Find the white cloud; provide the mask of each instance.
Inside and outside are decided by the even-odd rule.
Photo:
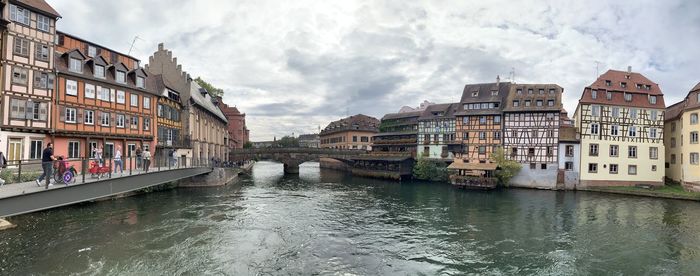
[[[661,85],[669,105],[681,99],[699,79],[696,73],[700,54],[696,49],[700,41],[700,4],[696,1],[518,1],[253,1],[126,0],[122,1],[48,0],[64,16],[59,22],[59,29],[126,53],[134,36],[140,37],[132,54],[145,62],[159,42],[164,42],[192,76],[200,76],[226,90],[225,103],[238,106],[246,114],[253,140],[269,139],[292,133],[311,132],[346,114],[362,113],[379,117],[404,105],[415,105],[425,99],[438,102],[459,100],[464,83],[493,81],[498,73],[504,80],[514,67],[517,83],[556,83],[565,88],[565,107],[572,113],[584,87],[595,80],[595,61],[600,62],[600,74],[609,69],[625,69],[628,65]]]

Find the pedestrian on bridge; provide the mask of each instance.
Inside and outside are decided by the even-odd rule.
[[[149,150],[147,149],[145,149],[143,153],[143,158],[144,160],[143,164],[144,170],[146,172],[148,172],[151,160],[151,154]]]
[[[121,150],[120,146],[117,146],[116,151],[114,155],[114,172],[116,175],[117,171],[117,167],[119,167],[121,173],[123,174],[123,167]]]
[[[142,165],[143,152],[141,149],[141,147],[137,147],[136,152],[135,150],[136,156],[136,168],[139,169],[143,166]]]
[[[42,153],[42,168],[43,172],[41,176],[36,180],[37,187],[41,187],[41,181],[46,178],[46,183],[45,190],[51,185],[50,180],[52,177],[53,161],[57,160],[56,159],[53,153],[53,143],[48,143],[46,147]]]

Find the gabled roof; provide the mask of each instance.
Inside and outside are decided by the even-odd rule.
[[[205,89],[200,86],[194,81],[190,81],[190,96],[194,103],[199,106],[203,108],[223,121],[228,122],[226,118],[219,108],[215,106],[211,99],[210,95],[207,93],[204,95],[201,94],[200,90]]]
[[[563,91],[562,87],[556,84],[513,84],[504,104],[504,111],[508,112],[539,111],[559,111],[563,108],[561,100],[561,95]],[[551,106],[547,105],[551,99],[555,103]],[[537,101],[542,100],[542,106],[537,106]],[[526,106],[526,101],[530,100],[530,106]],[[516,100],[518,102],[518,106],[513,105]],[[543,94],[538,93],[542,90]],[[521,94],[517,92],[521,90]],[[551,90],[555,93],[550,93]],[[532,93],[529,92],[531,88]]]
[[[457,110],[461,105],[458,103],[447,103],[445,104],[434,104],[427,107],[419,118],[419,120],[428,120],[440,118],[450,118],[454,119],[454,115]]]
[[[509,92],[511,83],[509,82],[501,82],[499,83],[492,83],[470,84],[465,85],[461,99],[460,103],[470,103],[493,102],[502,102],[505,98]],[[474,96],[474,92],[476,92],[476,96]],[[498,92],[494,93],[491,92]]]
[[[665,104],[663,94],[658,85],[642,75],[635,72],[628,72],[622,71],[610,70],[603,74],[592,84],[585,88],[579,103],[613,105],[646,108],[656,108],[661,109],[665,108]],[[625,101],[624,96],[625,93],[632,94],[632,101]],[[656,104],[651,104],[649,100],[650,96],[656,96]],[[596,99],[593,98],[592,90],[596,90]],[[611,93],[611,99],[607,100],[607,92]],[[626,83],[626,87],[621,87],[621,82]],[[610,81],[610,86],[606,85],[606,81]],[[638,89],[637,84],[643,85]]]
[[[683,112],[700,108],[700,96],[697,94],[700,94],[700,82],[693,87],[683,100],[677,103],[670,106],[666,109],[664,119],[668,121],[677,119]]]
[[[362,114],[357,114],[330,123],[322,130],[320,134],[323,135],[344,131],[365,131],[374,133],[378,132],[379,120],[373,117]]]
[[[56,10],[43,0],[11,0],[10,2],[27,8],[43,14],[52,16],[54,19],[62,17]]]

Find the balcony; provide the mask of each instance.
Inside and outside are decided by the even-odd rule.
[[[159,137],[157,144],[157,147],[174,148],[192,148],[192,143],[191,139],[189,135],[184,136],[176,138],[177,139],[168,139],[164,137]]]

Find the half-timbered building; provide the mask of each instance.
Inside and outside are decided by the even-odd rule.
[[[511,179],[510,184],[516,186],[554,189],[556,185],[558,169],[558,156],[560,117],[562,106],[561,100],[563,88],[555,84],[513,84],[504,104],[503,124],[503,144],[507,158],[522,163],[522,168],[516,176]]]
[[[152,150],[154,146],[155,126],[154,128],[156,95],[147,74],[139,65],[138,59],[59,31],[54,62],[56,66],[57,78],[55,106],[53,114],[51,139],[55,145],[55,154],[70,158],[93,158],[95,147],[103,147],[103,158],[113,158],[116,149],[121,149],[122,158],[135,157],[136,148]]]
[[[50,130],[54,83],[53,65],[55,30],[56,21],[61,15],[43,0],[23,1],[0,1],[1,14],[3,29],[1,36],[2,44],[0,79],[0,107],[1,111],[0,116],[0,148],[10,162],[23,159],[40,159],[42,150],[47,142],[46,135]]]
[[[581,136],[581,170],[580,185],[584,187],[589,186],[619,186],[643,184],[652,185],[663,185],[665,148],[663,142],[664,113],[665,107],[663,94],[658,85],[639,73],[633,72],[628,67],[627,71],[610,70],[603,74],[593,83],[585,88],[574,115],[575,125]]]
[[[159,94],[157,106],[157,138],[155,156],[164,160],[174,151],[179,152],[185,152],[191,150],[192,146],[190,138],[183,130],[183,111],[180,92],[176,90],[176,85],[170,82],[161,75],[155,75],[152,77],[157,94]]]
[[[457,103],[449,103],[445,104],[436,104],[428,106],[418,119],[418,156],[433,159],[445,159],[451,162],[455,155],[450,151],[450,146],[456,144],[455,123],[455,113],[458,109],[460,105]]]
[[[682,101],[670,106],[666,110],[666,115],[664,127],[664,143],[666,150],[665,167],[666,177],[669,179],[679,183],[687,190],[694,191],[700,191],[700,142],[699,144],[700,122],[699,118],[700,110],[700,83],[697,83]]]

